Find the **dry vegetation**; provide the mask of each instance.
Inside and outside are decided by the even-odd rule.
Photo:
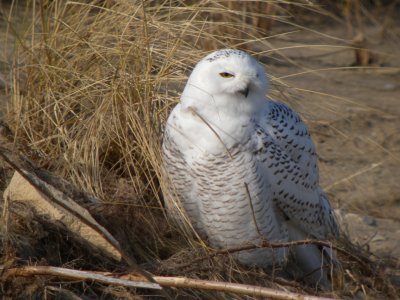
[[[83,1],[44,0],[23,2],[13,1],[3,8],[3,40],[12,51],[5,51],[2,58],[3,74],[11,74],[4,79],[6,92],[11,98],[6,119],[9,128],[2,126],[2,145],[21,153],[32,161],[32,170],[47,170],[100,200],[89,204],[86,196],[74,197],[75,201],[87,209],[120,243],[125,261],[117,262],[88,247],[82,240],[70,237],[66,229],[37,216],[25,203],[3,203],[1,265],[5,267],[1,290],[7,297],[20,298],[64,297],[68,299],[99,297],[137,299],[159,295],[158,291],[107,284],[103,281],[87,281],[50,272],[14,271],[19,266],[52,266],[106,272],[115,272],[115,276],[130,271],[137,264],[128,261],[133,257],[142,269],[155,275],[184,276],[192,278],[250,284],[287,291],[336,297],[353,297],[357,295],[386,298],[394,297],[399,290],[391,278],[397,262],[392,259],[381,261],[365,250],[344,239],[336,245],[343,267],[344,283],[334,291],[325,294],[260,270],[249,270],[235,264],[227,253],[218,253],[206,247],[204,243],[170,223],[164,213],[161,186],[166,183],[162,176],[160,150],[163,126],[170,109],[177,101],[191,67],[211,49],[230,47],[244,49],[276,66],[283,62],[296,66],[297,62],[273,44],[272,37],[285,38],[289,31],[306,30],[309,22],[330,22],[345,27],[350,36],[339,39],[321,32],[319,36],[331,42],[330,50],[346,50],[355,54],[355,63],[372,68],[373,53],[366,51],[362,16],[371,21],[371,9],[396,11],[396,0],[362,4],[349,0],[337,5],[320,6],[318,1],[256,1],[243,4],[232,1]],[[326,102],[290,102],[302,111],[311,110],[310,114],[304,114],[312,129],[329,135],[330,123],[313,123],[316,114],[335,114],[346,105],[352,108],[364,108],[364,112],[376,111],[373,107],[368,109],[333,91],[331,99],[341,100],[322,109]],[[166,290],[169,295],[186,299],[229,299],[242,297],[234,294],[199,290],[188,284],[186,288]],[[280,75],[272,76],[272,95],[286,100],[294,96],[300,97],[301,87],[296,91]],[[2,162],[2,191],[10,175],[10,166]],[[391,35],[389,28],[392,18],[389,12],[382,23],[382,34]],[[393,157],[392,163],[399,162],[398,153],[384,149],[386,154]],[[315,48],[319,45],[302,44],[289,47],[294,49]],[[316,72],[303,68],[297,75]],[[353,31],[360,33],[352,44]],[[30,276],[39,273],[44,276]]]

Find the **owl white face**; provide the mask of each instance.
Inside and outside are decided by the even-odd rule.
[[[214,97],[222,96],[224,97],[228,96],[232,99],[247,101],[251,101],[256,98],[264,97],[267,90],[267,79],[263,67],[252,57],[243,51],[231,49],[225,49],[211,53],[198,63],[189,78],[187,88],[192,92],[204,93]]]

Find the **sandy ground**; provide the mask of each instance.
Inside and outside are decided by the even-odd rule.
[[[361,244],[366,244],[381,254],[393,254],[399,257],[400,239],[400,94],[400,58],[397,54],[400,43],[400,31],[398,26],[391,31],[391,38],[383,38],[380,30],[376,26],[365,27],[366,44],[371,51],[372,63],[367,67],[352,67],[355,60],[354,50],[337,47],[344,44],[308,31],[303,31],[270,40],[276,48],[289,48],[280,52],[292,61],[285,61],[276,54],[265,59],[267,71],[274,77],[282,78],[290,86],[288,90],[291,104],[301,112],[308,123],[319,154],[321,183],[334,206],[340,209],[343,223],[343,230],[348,232],[353,240]],[[321,33],[335,37],[345,37],[347,33],[344,27],[338,28],[318,23],[316,27]],[[313,47],[301,47],[305,45],[332,45]],[[357,215],[345,216],[348,211]],[[271,84],[279,89],[280,84]]]
[[[338,41],[304,30],[268,40],[274,47],[287,49],[267,54],[262,59],[271,78],[281,78],[289,87],[283,88],[285,94],[290,100],[291,105],[300,111],[308,123],[320,157],[321,184],[327,192],[334,207],[340,209],[340,213],[344,220],[343,230],[348,232],[353,240],[362,244],[367,244],[380,255],[400,255],[393,250],[400,247],[400,96],[400,56],[396,54],[400,45],[400,28],[394,28],[388,37],[382,38],[379,29],[372,26],[366,28],[366,37],[369,48],[374,51],[372,64],[366,68],[349,68],[354,61],[354,51],[336,46],[345,45],[344,41]],[[4,114],[8,97],[6,88],[9,78],[5,70],[10,54],[10,49],[4,49],[0,42],[0,116]],[[323,24],[317,24],[318,32],[336,37],[343,37],[347,35],[345,27],[336,28]],[[273,79],[271,83],[272,88],[282,90],[282,85]],[[286,28],[280,25],[273,31],[286,32]],[[0,28],[2,36],[5,29],[4,24]],[[302,45],[327,45],[315,47]]]

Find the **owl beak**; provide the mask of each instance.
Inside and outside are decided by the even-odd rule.
[[[249,93],[249,88],[247,85],[246,88],[242,90],[238,91],[239,93],[243,95],[247,98],[247,97]]]

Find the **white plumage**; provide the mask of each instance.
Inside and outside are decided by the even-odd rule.
[[[195,229],[214,247],[236,246],[250,242],[256,243],[264,239],[270,241],[288,241],[308,238],[327,239],[338,237],[338,230],[332,209],[320,186],[315,148],[305,125],[297,113],[284,104],[266,99],[267,81],[263,67],[253,58],[240,50],[224,49],[210,54],[198,63],[189,78],[178,105],[172,110],[166,125],[163,146],[164,164],[174,192],[164,195],[175,195],[186,212]],[[328,287],[329,281],[326,273],[321,267],[325,260],[320,248],[314,245],[295,247],[292,251],[284,248],[241,251],[236,258],[245,265],[265,267],[286,263],[289,252],[296,269],[301,270],[303,275],[310,273],[311,280]],[[172,201],[171,196],[166,196],[167,205]]]

